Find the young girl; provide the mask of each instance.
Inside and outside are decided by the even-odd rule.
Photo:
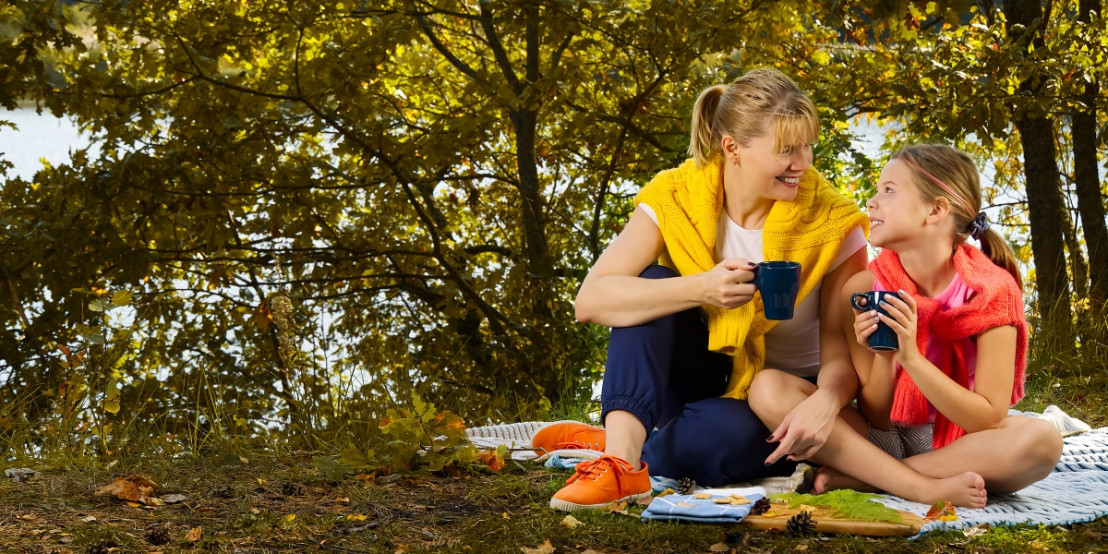
[[[873,310],[855,313],[852,358],[859,377],[858,411],[844,410],[825,444],[811,458],[822,466],[815,480],[816,493],[841,488],[887,491],[920,503],[949,500],[960,506],[984,507],[987,492],[1014,492],[1048,475],[1061,457],[1062,439],[1055,427],[1047,421],[1008,415],[1008,408],[1022,397],[1027,339],[1019,276],[1013,253],[980,211],[981,196],[978,174],[968,155],[947,146],[922,145],[906,148],[893,156],[880,175],[876,195],[867,202],[871,224],[871,243],[883,250],[867,269],[851,278],[843,289],[846,304],[854,293],[875,290],[897,291],[883,305],[889,316]],[[808,389],[776,374],[762,372],[751,390],[751,406],[772,430],[771,443],[787,430],[786,406],[806,396]],[[880,322],[890,325],[899,340],[899,349],[892,352],[869,351],[866,341]],[[797,446],[782,444],[767,461],[798,451]],[[982,244],[981,250],[965,242],[971,236]]]

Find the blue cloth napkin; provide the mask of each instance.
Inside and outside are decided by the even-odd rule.
[[[715,503],[714,498],[729,498],[729,495],[721,495],[715,494],[708,498],[699,499],[692,495],[682,495],[674,494],[654,498],[642,514],[641,518],[659,520],[676,520],[706,523],[738,523],[749,514],[755,502],[763,497],[762,493],[752,492],[744,495],[751,503],[737,505],[726,503]]]
[[[580,463],[589,460],[589,458],[562,457],[556,454],[549,457],[544,463],[545,467],[556,469],[567,469],[574,468]]]
[[[668,477],[651,475],[650,479],[652,487],[652,491],[656,494],[662,493],[667,489],[675,491],[681,488],[679,481]]]

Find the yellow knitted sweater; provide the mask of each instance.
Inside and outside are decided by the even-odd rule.
[[[869,221],[855,204],[837,193],[829,182],[812,168],[801,177],[796,198],[792,201],[778,201],[773,206],[763,227],[763,254],[765,260],[789,260],[801,262],[802,271],[797,304],[814,289],[829,269],[843,241],[854,228],[861,225],[868,237]],[[719,219],[724,203],[722,175],[723,156],[716,155],[703,167],[698,167],[692,158],[676,168],[661,172],[636,195],[635,202],[648,204],[656,214],[665,245],[659,262],[684,275],[706,272],[719,262],[714,257]],[[733,355],[733,371],[724,397],[745,398],[754,374],[765,367],[765,347],[764,336],[777,322],[765,319],[761,296],[756,294],[755,300],[732,310],[704,304],[708,319],[710,350]]]

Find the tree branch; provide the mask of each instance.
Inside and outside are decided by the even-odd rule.
[[[120,99],[127,99],[138,98],[165,93],[178,87],[183,86],[201,78],[197,75],[171,84],[162,88],[129,94],[104,93],[104,92],[95,93],[95,95],[103,98]],[[58,93],[62,95],[69,93],[63,91]]]
[[[524,8],[526,16],[525,31],[526,53],[526,59],[525,74],[528,83],[533,84],[539,80],[540,76],[540,49],[539,22],[539,6],[537,2],[528,2]]]
[[[285,95],[266,92],[226,82],[206,75],[189,51],[189,47],[180,36],[174,33],[169,33],[178,43],[181,47],[183,52],[188,59],[190,64],[196,70],[196,78],[215,85],[224,87],[232,90],[271,99],[297,101],[301,99],[296,96]]]
[[[556,48],[552,54],[548,70],[548,72],[554,72],[560,62],[561,57],[568,48],[575,35],[571,34],[565,37],[561,44]]]
[[[594,263],[600,252],[599,241],[599,230],[605,202],[616,167],[616,159],[623,147],[628,132],[627,127],[622,127],[614,149],[609,159],[609,163],[602,178],[598,184],[599,192],[594,206],[593,215],[589,230],[588,244]]]
[[[497,63],[509,84],[513,89],[516,94],[520,94],[523,89],[518,77],[512,68],[510,60],[499,39],[499,37],[492,20],[492,14],[486,8],[487,0],[480,0],[480,16],[479,20],[491,50]]]
[[[441,41],[430,26],[425,17],[417,14],[416,18],[419,23],[421,29],[428,38],[435,49],[446,58],[449,62],[466,75],[475,80],[478,80],[478,73],[467,64],[452,53]]]

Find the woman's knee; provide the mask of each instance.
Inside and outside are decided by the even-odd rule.
[[[788,400],[796,396],[801,389],[814,388],[808,381],[782,371],[773,369],[766,369],[756,374],[747,393],[750,407],[763,421],[767,419],[779,419],[789,412],[796,404]],[[804,396],[811,395],[811,390],[804,390]]]
[[[680,276],[676,271],[668,267],[657,264],[652,264],[646,268],[640,273],[639,277],[649,279],[661,279],[677,277]]]

